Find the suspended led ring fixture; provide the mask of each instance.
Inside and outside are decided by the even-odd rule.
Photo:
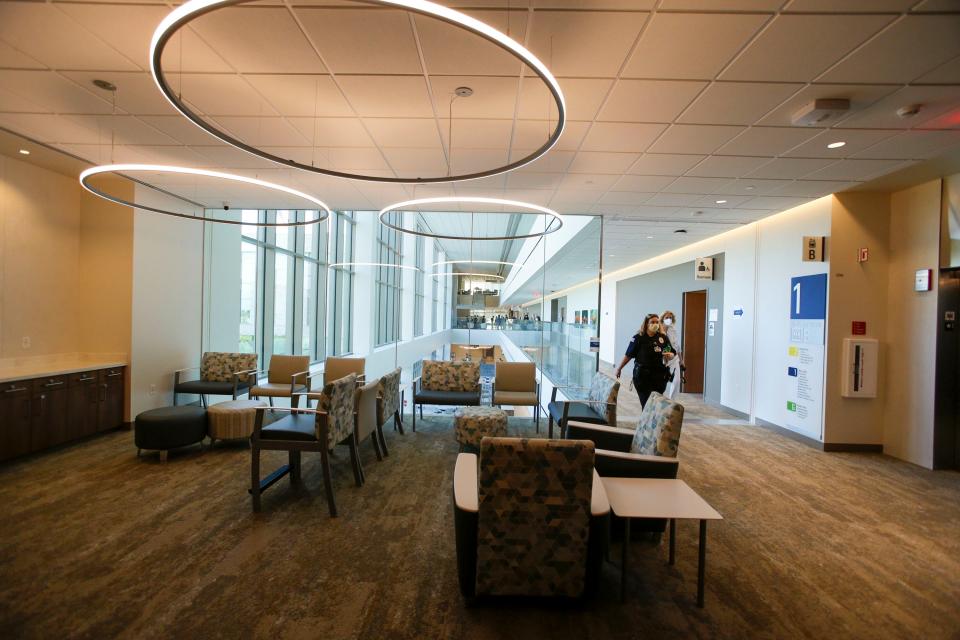
[[[417,271],[421,271],[418,267],[410,265],[404,265],[388,263],[364,262],[341,262],[337,263],[330,263],[327,268],[344,267],[369,266],[370,267],[386,267],[410,270]]]
[[[520,159],[493,169],[466,174],[428,177],[386,177],[350,173],[320,168],[278,156],[243,142],[206,121],[189,107],[179,94],[170,86],[162,67],[162,56],[173,35],[199,17],[223,8],[246,3],[254,0],[190,0],[177,8],[164,18],[153,34],[150,49],[150,69],[157,86],[174,108],[198,126],[224,142],[244,151],[273,162],[316,173],[351,179],[391,183],[440,183],[476,179],[501,174],[526,165],[541,157],[557,143],[565,127],[566,115],[565,101],[558,82],[544,64],[522,45],[487,24],[460,12],[426,0],[359,0],[366,4],[397,8],[437,19],[477,35],[506,51],[533,70],[545,84],[554,98],[558,114],[556,126],[544,144],[530,154]]]
[[[199,221],[262,227],[293,227],[319,223],[327,219],[331,214],[331,210],[325,203],[310,195],[288,187],[253,178],[203,169],[165,165],[137,164],[126,163],[95,166],[80,173],[79,180],[84,189],[95,195],[118,204],[172,216]],[[137,172],[169,173],[191,175],[214,178],[253,185],[280,192],[304,199],[311,204],[310,210],[315,207],[319,209],[316,217],[306,220],[287,223],[255,222],[203,216],[197,216],[128,201],[95,188],[87,181],[93,176],[110,173],[121,175]]]
[[[497,198],[481,197],[461,197],[451,196],[410,200],[396,203],[386,207],[379,212],[379,219],[382,224],[397,231],[419,236],[452,240],[510,240],[542,237],[559,230],[563,225],[563,219],[560,214],[548,208],[533,204]],[[398,212],[415,206],[417,211],[421,211],[420,206],[434,204],[471,204],[500,205],[520,209],[524,209],[533,214],[545,214],[552,217],[541,232],[504,236],[455,236],[431,233],[414,229],[408,229],[398,226],[386,221],[385,217],[388,213]],[[497,214],[518,212],[481,212]]]
[[[491,260],[451,260],[447,261],[442,261],[431,263],[434,267],[438,266],[460,264],[490,264],[495,265],[510,266],[512,267],[517,265],[517,263],[511,262]]]
[[[504,277],[495,274],[479,273],[453,272],[441,272],[432,274],[434,278],[458,276],[469,277],[480,277],[492,279],[497,279],[500,281],[504,281]]]

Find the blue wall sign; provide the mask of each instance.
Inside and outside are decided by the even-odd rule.
[[[808,276],[792,277],[791,283],[790,319],[810,319],[825,320],[826,314],[826,306],[827,274],[817,274]]]

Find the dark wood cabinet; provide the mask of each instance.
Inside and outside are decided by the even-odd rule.
[[[118,427],[123,424],[125,395],[124,366],[98,370],[92,370],[0,384],[0,460],[6,460]]]
[[[0,461],[28,453],[31,449],[31,397],[29,381],[20,381],[3,384],[0,390]]]

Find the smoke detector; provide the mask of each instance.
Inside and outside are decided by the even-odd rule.
[[[921,110],[923,106],[922,104],[912,104],[899,108],[895,113],[902,119],[910,118],[918,114]]]
[[[473,95],[474,91],[471,87],[462,86],[456,88],[454,92],[458,97],[469,97]]]
[[[809,103],[793,114],[791,121],[794,126],[811,126],[827,124],[831,123],[850,109],[850,100],[843,98],[820,98]]]

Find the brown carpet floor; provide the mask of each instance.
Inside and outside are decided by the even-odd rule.
[[[709,530],[706,609],[696,608],[696,523],[680,522],[677,565],[667,566],[665,544],[634,543],[629,601],[618,602],[618,566],[607,563],[600,598],[574,607],[521,603],[465,606],[457,589],[450,484],[456,451],[449,416],[419,420],[417,434],[387,434],[391,457],[378,463],[367,443],[363,456],[368,483],[354,488],[345,449],[336,455],[334,480],[341,517],[328,518],[317,458],[304,454],[304,485],[293,489],[285,479],[265,494],[263,514],[252,515],[247,492],[249,453],[242,445],[183,450],[161,465],[155,454],[136,458],[130,431],[118,432],[0,467],[0,638],[579,638],[948,638],[960,635],[960,473],[927,471],[880,455],[824,453],[762,428],[692,421],[685,426],[680,449],[682,477],[726,517]],[[513,432],[530,431],[529,419],[513,418]]]

